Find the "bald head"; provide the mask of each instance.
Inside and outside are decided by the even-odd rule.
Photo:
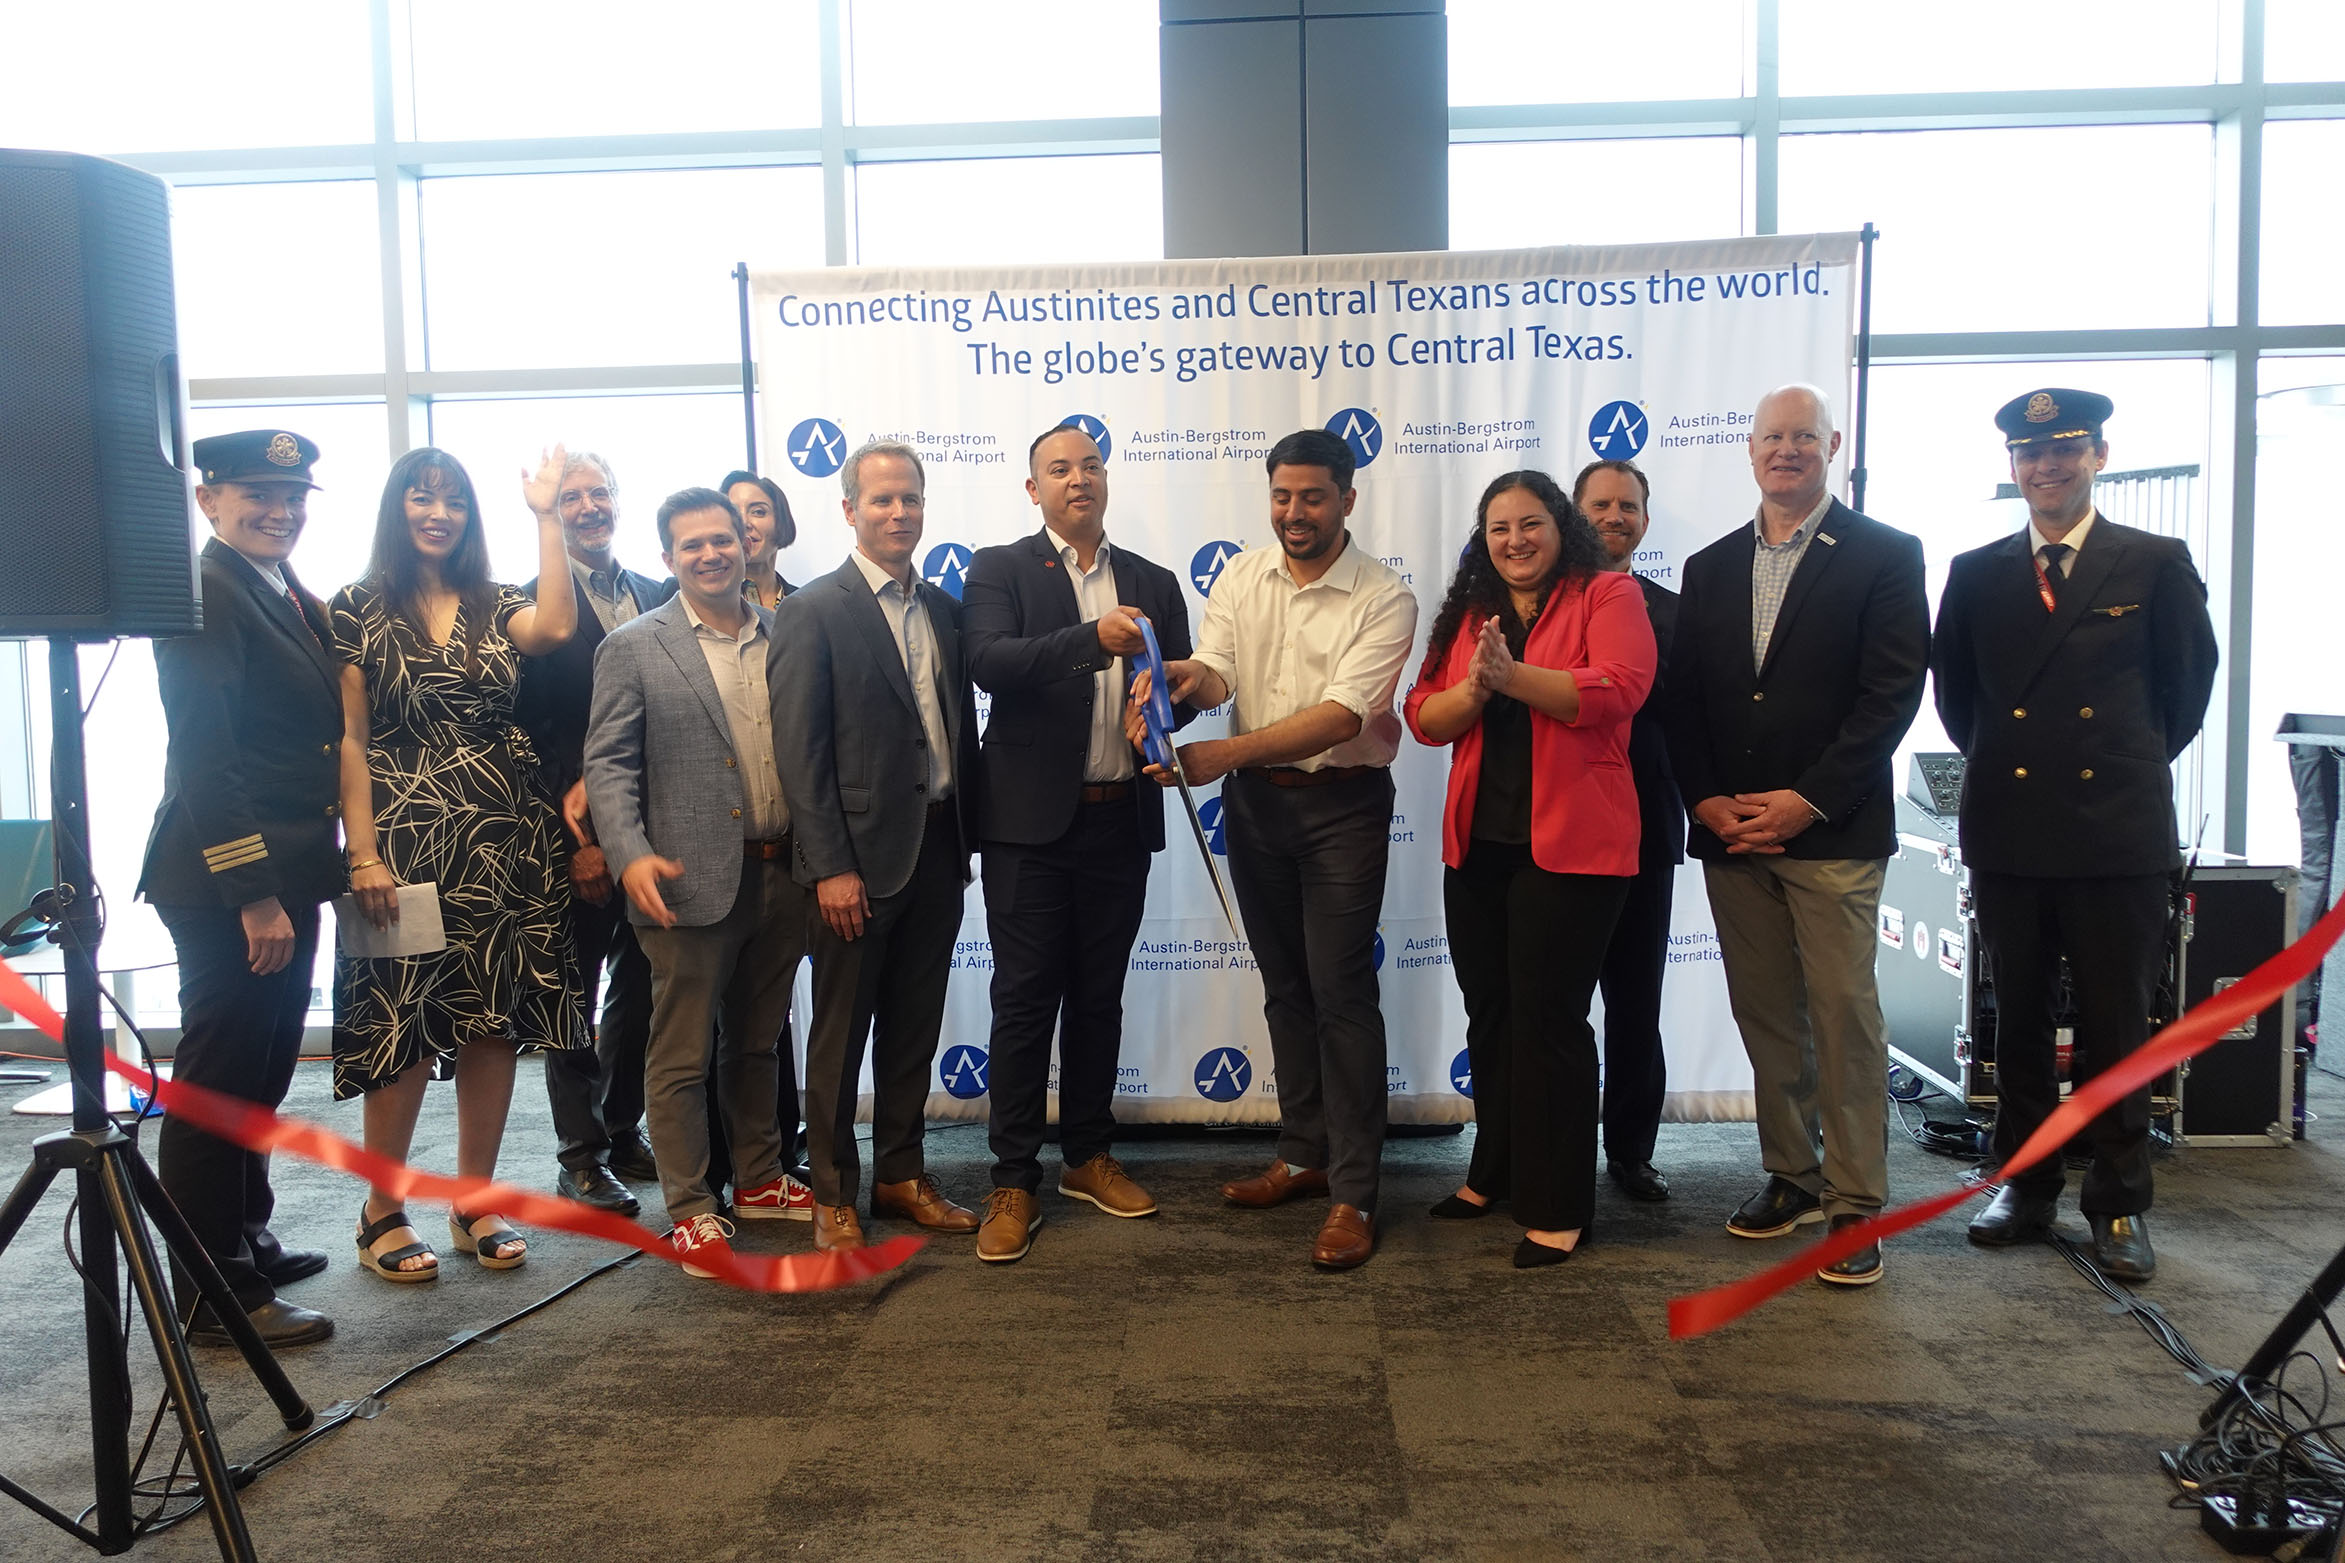
[[[1824,500],[1830,466],[1841,439],[1833,426],[1829,398],[1816,386],[1794,383],[1770,391],[1757,403],[1749,446],[1754,472],[1761,493],[1763,512],[1781,523],[1785,536]]]

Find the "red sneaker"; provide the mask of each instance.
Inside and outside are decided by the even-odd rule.
[[[683,1259],[681,1267],[687,1275],[704,1279],[715,1278],[716,1272],[696,1266],[689,1261],[694,1255],[729,1256],[731,1251],[728,1240],[733,1230],[730,1224],[711,1214],[701,1214],[675,1226],[667,1233],[672,1246]]]
[[[816,1204],[811,1189],[793,1176],[785,1176],[754,1188],[736,1189],[733,1204],[736,1218],[746,1220],[786,1220],[812,1222]]]

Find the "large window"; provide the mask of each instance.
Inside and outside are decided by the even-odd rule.
[[[1960,6],[1884,5],[1875,0],[1790,0],[1782,6],[1782,91],[1787,95],[1944,92],[1989,89],[2058,89],[2208,83],[2216,79],[2220,48],[2218,0],[2068,0],[2050,16],[2039,0],[1968,0]]]
[[[1732,136],[1643,139],[1462,143],[1452,146],[1450,158],[1450,244],[1454,250],[1681,240],[1739,234],[1743,226],[1743,161],[1741,140]]]
[[[1158,21],[1156,0],[919,0],[857,0],[852,9],[852,120],[867,125],[1155,115],[1158,111]]]
[[[2160,125],[1804,135],[1784,139],[1779,226],[1789,232],[1853,229],[1870,220],[1880,229],[1873,324],[1882,331],[2025,330],[2204,325],[2208,320],[2214,135],[2206,125]]]
[[[856,170],[856,255],[861,264],[938,266],[1049,261],[1154,260],[1164,255],[1160,159],[1150,155],[866,163]]]
[[[1746,87],[1746,7],[1741,0],[1646,0],[1626,5],[1524,3],[1520,0],[1447,0],[1449,96],[1452,105],[1613,102],[1634,100],[1738,97]]]

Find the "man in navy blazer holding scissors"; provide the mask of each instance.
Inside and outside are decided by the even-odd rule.
[[[1145,902],[1150,857],[1166,841],[1161,789],[1138,777],[1142,762],[1125,732],[1125,704],[1147,619],[1165,658],[1186,658],[1191,649],[1186,609],[1174,575],[1105,537],[1108,481],[1100,447],[1080,427],[1067,422],[1044,432],[1030,445],[1027,495],[1042,511],[1043,527],[1030,538],[977,551],[965,575],[963,632],[971,678],[994,697],[980,760],[985,782],[981,815],[984,889],[994,958],[989,1083],[993,1186],[978,1234],[978,1258],[1000,1264],[1023,1258],[1042,1219],[1038,1198],[1053,1031],[1058,1032],[1062,1194],[1125,1219],[1153,1215],[1157,1207],[1111,1154],[1124,979]],[[1174,722],[1184,726],[1196,713],[1181,705]]]

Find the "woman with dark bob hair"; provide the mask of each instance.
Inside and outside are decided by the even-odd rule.
[[[520,1052],[589,1046],[582,985],[565,928],[569,892],[555,811],[527,736],[512,721],[519,658],[557,649],[575,630],[575,594],[550,592],[542,604],[490,579],[480,507],[470,475],[450,454],[425,447],[400,458],[385,484],[367,574],[332,601],[333,648],[343,665],[342,811],[354,899],[377,928],[396,923],[398,886],[435,884],[446,946],[426,954],[372,958],[341,953],[336,960],[333,1049],[337,1098],[363,1095],[366,1148],[405,1161],[429,1079],[454,1077],[457,1100],[457,1173],[493,1178]],[[437,1257],[412,1229],[396,1195],[377,1187],[363,1205],[356,1238],[361,1266],[388,1280],[418,1283],[437,1274]],[[556,502],[567,455],[557,446],[522,487],[537,522],[541,580],[565,579],[568,568]],[[521,1264],[525,1240],[496,1214],[450,1211],[450,1243],[492,1270]]]
[[[772,479],[740,469],[726,474],[719,487],[741,515],[745,536],[744,594],[765,608],[773,609],[796,588],[779,574],[776,561],[779,550],[796,542],[795,521],[785,494]]]
[[[1527,1231],[1513,1257],[1518,1269],[1563,1262],[1592,1223],[1599,1100],[1597,1048],[1587,1016],[1614,923],[1637,868],[1640,813],[1625,753],[1631,720],[1655,679],[1656,647],[1642,595],[1630,576],[1605,572],[1599,539],[1547,473],[1506,472],[1487,487],[1403,712],[1419,741],[1453,748],[1443,820],[1444,900],[1453,968],[1465,1002],[1477,1134],[1465,1185],[1432,1208],[1436,1218],[1479,1218],[1504,1198]]]

